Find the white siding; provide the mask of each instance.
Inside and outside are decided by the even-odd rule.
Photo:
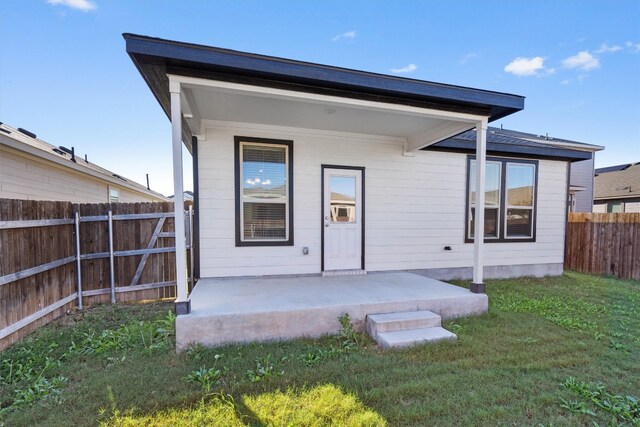
[[[640,212],[640,199],[636,198],[631,198],[629,199],[612,199],[608,201],[598,201],[594,202],[593,208],[593,212],[598,213],[604,213],[608,212],[608,202],[618,202],[622,203],[622,212],[629,213],[633,213]]]
[[[0,198],[6,198],[36,200],[69,201],[75,203],[105,203],[109,201],[108,192],[108,184],[120,190],[120,202],[139,202],[156,201],[156,199],[142,193],[137,193],[123,187],[119,187],[97,179],[88,175],[82,174],[45,161],[36,160],[28,155],[19,154],[13,150],[0,146]]]
[[[368,271],[418,269],[471,266],[473,261],[473,244],[464,244],[466,169],[466,155],[431,151],[416,153],[415,157],[402,156],[402,141],[390,138],[259,126],[223,124],[219,123],[206,131],[206,140],[199,143],[201,273],[203,277],[319,273],[321,269],[321,164],[364,166],[365,170],[365,266]],[[293,140],[294,164],[294,247],[235,247],[234,192],[234,135]],[[565,162],[540,161],[538,194],[537,243],[504,243],[486,244],[486,265],[509,265],[555,263],[563,263],[566,186],[567,171]],[[309,255],[303,255],[302,247],[309,247]],[[444,245],[452,246],[453,251],[444,251]]]
[[[595,202],[593,206],[593,210],[591,210],[595,213],[606,213],[607,211],[607,203],[605,202]]]
[[[627,212],[636,213],[640,212],[640,201],[634,201],[636,200],[633,201],[624,203],[624,212]]]

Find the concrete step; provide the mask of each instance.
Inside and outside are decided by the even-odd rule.
[[[404,347],[429,342],[434,342],[444,340],[454,340],[458,337],[453,333],[441,327],[428,327],[426,328],[422,328],[402,330],[382,333],[378,333],[376,340],[380,346],[385,348],[394,347]]]
[[[399,312],[379,314],[368,315],[366,321],[367,331],[375,340],[376,334],[409,329],[414,329],[441,326],[441,316],[430,311],[419,311]]]

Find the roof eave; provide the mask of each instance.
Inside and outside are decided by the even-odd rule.
[[[167,108],[157,94],[160,89],[150,82],[140,64],[141,60],[159,66],[184,67],[188,69],[205,68],[213,72],[230,73],[236,76],[257,77],[313,87],[353,91],[365,94],[388,96],[401,101],[427,101],[453,105],[483,107],[487,109],[490,120],[496,120],[524,109],[524,96],[423,81],[285,59],[206,46],[185,43],[125,33],[126,50],[144,79],[167,114]]]

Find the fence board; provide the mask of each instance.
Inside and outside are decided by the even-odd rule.
[[[640,213],[570,213],[568,217],[567,240],[565,255],[565,268],[588,273],[611,275],[626,279],[635,279],[640,280]]]

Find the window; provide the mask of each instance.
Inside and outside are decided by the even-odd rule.
[[[330,220],[333,222],[341,222],[356,223],[356,178],[353,176],[344,177],[340,176],[330,176],[331,199],[330,202],[331,216]]]
[[[535,241],[535,207],[538,161],[517,160],[496,158],[487,158],[485,181],[485,217],[484,222],[485,242],[525,241]],[[467,242],[473,241],[475,224],[475,210],[476,196],[475,192],[476,180],[476,162],[473,157],[469,157],[467,182],[468,186],[467,205],[466,238]]]
[[[293,168],[292,142],[288,141],[243,137],[235,137],[236,209],[236,246],[293,245],[293,189],[291,179]]]
[[[607,202],[607,212],[610,213],[621,213],[624,211],[623,206],[621,201],[611,201]]]
[[[119,200],[119,190],[116,188],[109,187],[109,203],[117,203]]]

